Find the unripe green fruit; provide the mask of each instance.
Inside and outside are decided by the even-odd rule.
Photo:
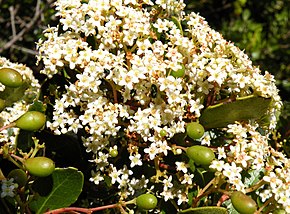
[[[233,206],[236,210],[237,211],[241,214],[253,214],[257,209],[257,205],[255,201],[250,197],[239,191],[236,191],[231,194],[231,201]]]
[[[46,117],[43,113],[36,111],[28,111],[19,118],[16,121],[16,127],[28,131],[36,131],[42,128],[44,125],[46,121]]]
[[[7,177],[10,179],[11,178],[13,178],[15,182],[20,186],[18,187],[22,187],[25,186],[28,180],[26,173],[21,169],[12,169],[14,170],[10,171]]]
[[[182,68],[176,71],[171,71],[171,73],[170,74],[174,77],[176,78],[183,77],[185,73],[185,68],[183,64],[181,64]]]
[[[17,71],[11,68],[1,68],[0,71],[0,82],[4,85],[6,86],[15,88],[21,86],[23,84],[23,80],[21,74]]]
[[[187,148],[186,153],[189,158],[194,161],[197,165],[201,165],[206,166],[210,165],[212,161],[213,160],[215,159],[215,155],[213,151],[209,148],[204,146],[196,145],[194,146],[190,146],[192,147]]]
[[[54,162],[50,159],[46,157],[33,157],[35,158],[30,158],[26,160],[25,159],[24,165],[27,171],[32,175],[40,177],[45,177],[51,175],[55,168],[55,166]]]
[[[112,149],[109,153],[112,158],[113,156],[113,158],[118,156],[118,150],[116,149]]]
[[[0,100],[0,112],[2,112],[4,110],[5,106],[5,100],[1,99]]]
[[[188,123],[186,127],[186,131],[188,136],[193,139],[197,139],[201,138],[204,134],[205,131],[203,126],[200,123],[196,122],[190,122],[192,123]]]
[[[139,209],[143,210],[147,210],[154,209],[157,205],[158,202],[156,197],[154,195],[150,194],[143,194],[139,196],[138,196],[136,200],[136,203]]]
[[[161,129],[159,133],[161,137],[165,137],[167,135],[167,131],[163,129],[162,130]]]

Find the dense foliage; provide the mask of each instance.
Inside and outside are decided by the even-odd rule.
[[[96,1],[56,1],[56,8],[53,3],[28,0],[19,2],[10,0],[0,4],[0,25],[3,30],[0,40],[0,61],[1,156],[0,161],[1,197],[0,212],[41,213],[53,213],[74,211],[87,212],[102,210],[125,213],[153,211],[167,213],[177,212],[184,213],[198,212],[213,213],[258,213],[271,212],[276,209],[290,211],[289,187],[290,123],[290,109],[287,102],[290,88],[289,79],[289,6],[284,1],[274,0],[265,2],[243,1],[186,1],[187,7],[180,1],[119,1],[96,3]],[[268,71],[275,75],[276,81]],[[277,87],[281,90],[279,97]]]

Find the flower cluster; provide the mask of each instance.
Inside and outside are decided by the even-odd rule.
[[[197,121],[206,107],[233,97],[237,98],[249,95],[254,95],[272,99],[267,114],[270,119],[269,129],[275,128],[278,113],[281,107],[281,103],[273,76],[267,72],[263,75],[259,68],[254,66],[246,54],[232,43],[227,41],[217,32],[210,28],[204,19],[195,12],[187,15],[182,12],[185,6],[183,1],[125,1],[118,0],[82,1],[78,0],[70,1],[58,0],[56,3],[57,15],[60,19],[60,26],[48,28],[44,33],[45,39],[38,42],[39,55],[38,60],[43,62],[45,66],[41,72],[52,78],[60,74],[66,77],[67,83],[60,97],[55,97],[53,117],[46,125],[57,134],[74,133],[84,130],[82,141],[88,152],[92,152],[94,156],[93,162],[97,164],[90,180],[98,184],[110,176],[112,184],[118,186],[121,199],[133,197],[137,189],[154,191],[166,200],[176,198],[179,204],[188,200],[188,191],[196,185],[193,183],[194,175],[182,157],[184,153],[175,145],[174,136],[185,132],[185,125],[191,121]],[[265,158],[270,158],[270,153],[267,135],[263,136],[256,130],[258,122],[253,120],[242,124],[233,124],[223,129],[234,136],[226,151],[222,148],[218,148],[218,159],[210,166],[216,170],[217,176],[224,176],[233,187],[241,191],[246,188],[241,176],[242,170],[266,167]],[[150,177],[138,174],[140,167],[155,167],[157,173]],[[122,167],[114,165],[115,155],[111,154],[112,149],[122,153],[121,162]],[[210,146],[215,139],[208,132],[200,142]],[[161,183],[163,188],[158,193],[157,188]],[[280,194],[276,200],[282,200]],[[171,156],[176,160],[173,164]]]
[[[218,148],[218,159],[213,161],[210,167],[216,170],[216,176],[227,180],[227,181],[231,186],[231,188],[244,192],[254,184],[257,180],[261,179],[258,190],[258,194],[264,203],[267,199],[274,198],[277,203],[286,210],[287,213],[290,212],[290,202],[289,193],[290,187],[289,183],[290,179],[289,174],[289,159],[284,154],[273,149],[268,143],[268,136],[264,136],[257,131],[257,127],[246,124],[242,126],[241,124],[233,124],[228,127],[227,132],[233,134],[234,136],[231,143]],[[242,176],[243,173],[248,175],[252,173],[256,173],[254,179],[246,181],[245,176]]]

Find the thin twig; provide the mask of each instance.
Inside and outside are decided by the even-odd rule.
[[[110,204],[112,205],[107,205],[99,207],[93,208],[88,208],[72,207],[60,208],[58,209],[46,212],[43,214],[58,214],[66,212],[77,211],[88,214],[94,213],[93,212],[102,210],[115,208],[119,207],[119,204]]]
[[[38,53],[37,51],[23,47],[16,45],[12,45],[11,48],[18,50],[19,50],[28,54],[35,55],[39,54]]]
[[[37,0],[37,2],[34,16],[29,23],[27,23],[25,27],[16,35],[8,42],[1,48],[0,49],[0,53],[5,50],[10,48],[14,43],[21,39],[26,32],[30,30],[39,19],[39,17],[41,14],[43,10],[44,9],[40,9],[41,0]]]
[[[11,22],[12,34],[12,38],[16,36],[16,32],[15,21],[15,13],[14,6],[10,6],[9,9]]]

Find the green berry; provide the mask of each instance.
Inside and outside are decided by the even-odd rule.
[[[143,210],[147,210],[154,209],[157,205],[158,202],[156,197],[154,195],[150,194],[143,194],[139,196],[138,196],[136,200],[136,203],[139,209]]]
[[[18,187],[22,187],[25,186],[28,180],[26,173],[21,169],[12,169],[14,170],[10,171],[7,177],[10,179],[11,178],[13,178],[15,182],[20,186]]]
[[[185,72],[185,68],[183,64],[181,64],[182,68],[176,71],[171,71],[170,75],[171,75],[176,78],[179,78],[184,76]]]
[[[213,151],[209,148],[204,146],[196,145],[194,146],[190,146],[192,147],[187,148],[186,153],[189,158],[194,161],[195,164],[200,165],[207,166],[211,164],[212,160],[216,159],[215,158],[215,155]]]
[[[112,149],[109,153],[111,157],[115,158],[116,157],[118,156],[118,150],[116,149]]]
[[[33,157],[35,158],[30,158],[26,160],[25,159],[24,165],[27,171],[32,175],[40,177],[44,177],[49,176],[53,172],[55,168],[55,164],[54,163],[50,158],[44,157]]]
[[[254,214],[257,209],[257,205],[255,201],[250,197],[239,191],[236,191],[232,193],[231,197],[231,201],[233,206],[236,210],[237,211],[241,214]]]
[[[167,135],[167,131],[163,129],[162,130],[161,129],[159,133],[161,137],[165,137]]]
[[[0,82],[4,85],[6,86],[15,88],[21,86],[23,84],[23,80],[21,74],[17,71],[11,68],[1,68],[0,71]]]
[[[201,138],[204,134],[205,131],[203,126],[200,123],[196,122],[190,122],[192,123],[188,123],[186,127],[186,131],[188,136],[193,139],[197,139]]]
[[[19,118],[16,121],[16,127],[28,131],[36,131],[42,128],[44,125],[46,121],[46,117],[43,113],[36,111],[28,111]]]

